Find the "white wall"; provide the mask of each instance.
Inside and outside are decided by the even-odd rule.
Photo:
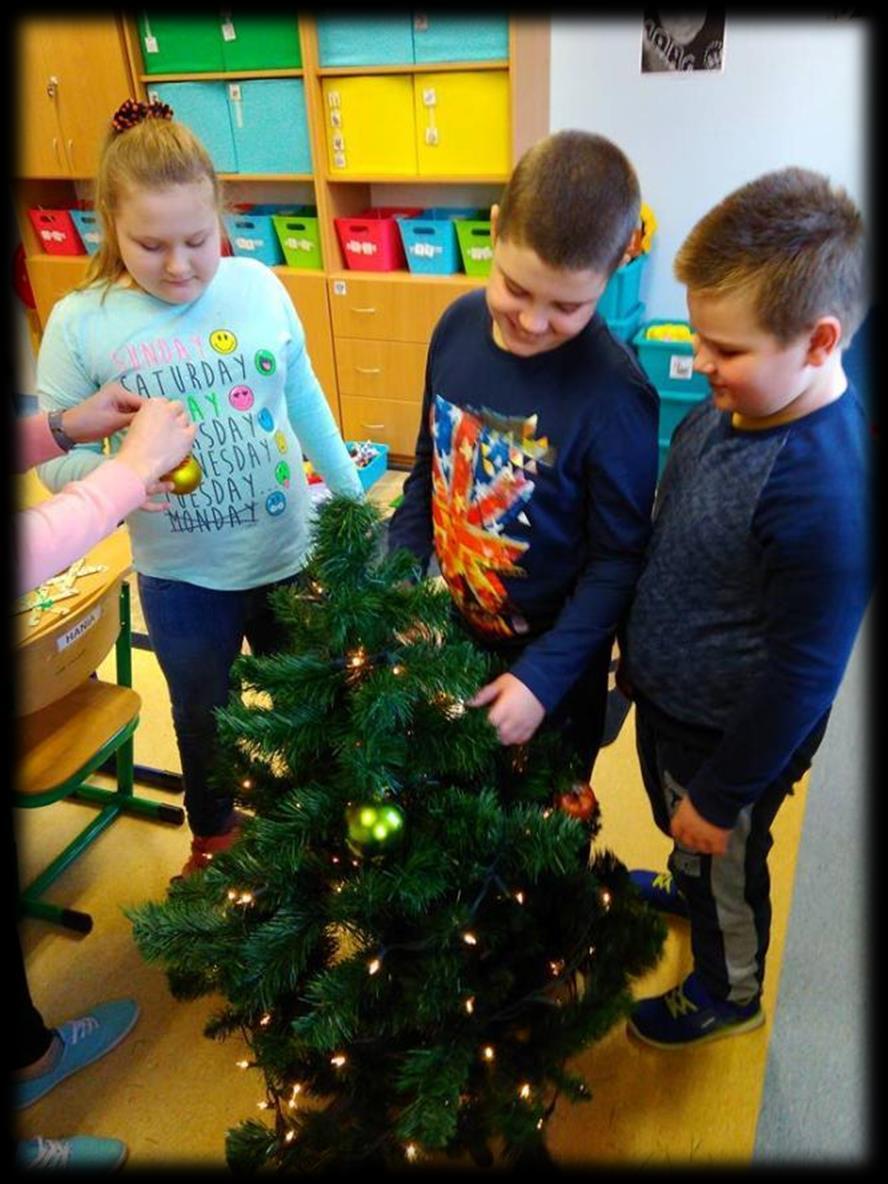
[[[670,275],[674,254],[694,222],[732,189],[762,173],[791,164],[820,170],[845,187],[867,215],[868,43],[874,32],[868,21],[815,16],[798,19],[765,20],[730,16],[726,20],[723,72],[640,74],[641,16],[553,18],[551,28],[551,129],[578,128],[605,134],[625,150],[639,173],[643,195],[660,223],[640,295],[647,301],[646,317],[686,317],[684,290]]]

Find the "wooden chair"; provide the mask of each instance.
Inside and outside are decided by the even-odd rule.
[[[119,560],[119,550],[95,548],[89,558],[110,558],[110,575],[82,597],[76,612],[41,632],[41,644],[64,632],[65,624],[74,614],[81,620],[101,619],[103,605],[106,617],[118,617],[110,622],[115,646],[116,684],[85,675],[72,689],[16,720],[17,757],[13,804],[24,809],[44,806],[65,798],[101,806],[98,814],[20,894],[21,913],[45,919],[82,933],[90,932],[93,922],[88,913],[42,901],[42,894],[122,812],[182,826],[185,817],[183,809],[134,795],[133,737],[138,723],[141,698],[132,688],[130,596],[125,578],[129,563]],[[87,780],[110,758],[116,769],[116,789],[93,786]],[[51,695],[42,676],[36,685],[25,680],[25,695]],[[101,651],[97,661],[95,652],[86,655],[87,664],[93,671],[108,651]],[[74,654],[67,669],[76,669],[81,656]],[[30,647],[35,653],[46,645]]]

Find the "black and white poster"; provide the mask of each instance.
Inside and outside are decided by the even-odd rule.
[[[643,17],[642,50],[641,67],[642,73],[662,72],[721,71],[723,67],[724,49],[725,15],[724,10],[708,10],[684,13],[667,10],[644,10]]]

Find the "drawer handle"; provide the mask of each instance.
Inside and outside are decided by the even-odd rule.
[[[383,423],[368,423],[362,422],[361,426],[366,429],[371,430],[384,429],[386,425]]]
[[[359,373],[369,375],[382,373],[381,368],[377,367],[373,368],[368,368],[357,366],[355,366],[355,370]]]
[[[352,306],[351,311],[358,313],[369,314],[375,314],[376,310],[375,307],[356,307]]]

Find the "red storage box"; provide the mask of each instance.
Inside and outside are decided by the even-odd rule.
[[[57,210],[38,208],[28,210],[29,217],[37,234],[43,251],[50,254],[71,256],[87,254],[68,210]]]
[[[421,213],[421,207],[376,207],[368,209],[353,217],[336,217],[334,222],[347,267],[355,270],[384,271],[406,269],[407,264],[402,241],[396,221],[397,217],[414,217]]]

